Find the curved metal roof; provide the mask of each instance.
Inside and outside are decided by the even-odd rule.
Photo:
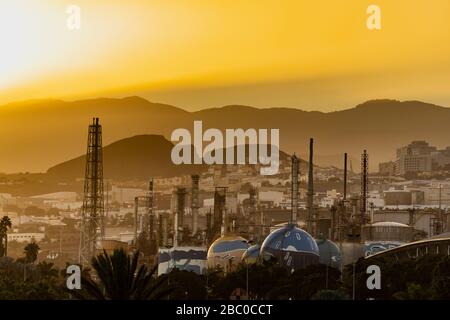
[[[245,238],[238,236],[222,236],[213,242],[209,248],[208,252],[208,256],[209,255],[213,253],[222,253],[237,250],[246,250],[249,246],[248,242]]]
[[[409,243],[390,249],[385,250],[371,255],[364,258],[367,259],[372,259],[379,256],[384,255],[389,255],[393,254],[394,255],[406,252],[412,249],[416,249],[426,247],[424,248],[431,247],[437,245],[437,246],[442,245],[447,245],[447,254],[450,254],[450,236],[449,238],[427,239],[413,242]],[[428,253],[428,250],[425,251]]]
[[[411,227],[407,225],[402,223],[394,222],[375,222],[377,223],[372,223],[371,226],[390,227],[406,227],[410,228]]]

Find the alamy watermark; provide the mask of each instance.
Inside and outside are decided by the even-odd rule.
[[[72,290],[77,289],[77,290],[81,289],[81,269],[79,265],[69,265],[66,270],[66,274],[70,275],[68,276],[66,281],[66,285],[69,290]]]
[[[369,290],[380,290],[381,288],[381,270],[379,266],[375,265],[371,265],[366,269],[366,273],[371,275],[367,278],[366,283],[366,285]]]
[[[69,30],[77,30],[81,29],[81,8],[77,5],[72,5],[74,4],[67,6],[66,11],[68,15],[66,22],[66,25]]]
[[[251,128],[245,130],[240,128],[236,129],[226,129],[224,135],[220,129],[210,128],[203,132],[203,126],[202,121],[194,121],[193,130],[193,138],[189,129],[180,128],[173,131],[171,137],[171,142],[177,142],[173,148],[171,154],[171,159],[174,164],[206,164],[210,165],[215,164],[261,164],[260,173],[263,175],[273,175],[278,173],[279,167],[279,129],[260,129],[258,130]],[[203,142],[209,143],[203,147]],[[248,154],[245,153],[248,148]]]
[[[381,30],[381,9],[378,5],[372,4],[373,5],[369,5],[366,11],[367,14],[369,15],[366,22],[366,25],[369,30]]]

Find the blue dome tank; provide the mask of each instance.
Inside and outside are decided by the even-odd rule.
[[[261,246],[257,244],[248,248],[244,253],[242,257],[242,261],[245,263],[247,263],[251,264],[256,263],[260,255],[260,250]]]
[[[342,260],[341,250],[339,248],[335,243],[330,240],[323,238],[317,238],[316,242],[319,248],[320,258],[319,260],[321,264],[327,265],[334,268],[339,269],[341,268]]]
[[[281,265],[291,269],[299,269],[304,268],[309,265],[318,264],[319,262],[319,249],[315,241],[310,234],[293,224],[287,224],[287,225],[271,232],[264,241],[261,247],[261,256],[264,260],[268,260],[271,258],[276,258],[278,263]]]

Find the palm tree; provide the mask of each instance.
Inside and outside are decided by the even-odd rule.
[[[101,254],[93,258],[91,264],[99,281],[94,281],[90,276],[82,275],[81,283],[83,291],[70,292],[80,299],[115,300],[158,300],[164,298],[172,291],[171,288],[167,289],[162,289],[162,285],[165,281],[165,277],[154,278],[154,276],[157,266],[149,271],[144,264],[138,268],[139,251],[135,252],[131,257],[122,249],[115,249],[111,256],[105,251]]]
[[[12,226],[11,220],[8,216],[4,216],[0,221],[0,257],[5,256],[7,256],[7,234],[8,228],[11,228]]]
[[[40,247],[34,242],[30,242],[32,243],[27,244],[24,249],[24,252],[26,256],[26,262],[29,263],[34,263],[37,259],[38,253],[40,249]]]

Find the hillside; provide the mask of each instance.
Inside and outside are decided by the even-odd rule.
[[[70,102],[58,101],[40,101],[0,106],[0,172],[14,172],[21,171],[42,172],[55,165],[85,153],[87,137],[87,128],[93,116],[99,116],[103,127],[103,144],[107,145],[124,138],[137,135],[158,134],[170,139],[171,132],[177,128],[186,128],[192,130],[193,120],[203,120],[204,129],[211,127],[220,129],[231,128],[280,128],[280,148],[288,153],[306,154],[310,136],[315,138],[316,163],[320,165],[335,165],[342,168],[341,154],[348,152],[353,162],[354,169],[358,170],[359,155],[363,149],[368,149],[371,171],[377,170],[377,162],[394,159],[396,148],[406,144],[413,140],[426,140],[438,147],[450,145],[448,138],[450,134],[450,109],[417,101],[376,100],[367,102],[347,110],[328,113],[316,112],[307,112],[297,109],[279,108],[261,109],[245,106],[229,106],[193,112],[189,112],[169,105],[154,103],[138,97],[129,97],[121,99],[95,99]],[[148,157],[155,154],[149,152]],[[160,157],[171,155],[167,153]]]
[[[180,175],[198,173],[204,171],[207,166],[201,165],[174,165],[171,160],[170,156],[173,144],[160,135],[141,135],[123,139],[103,147],[104,176],[105,178],[117,180],[144,180],[150,177],[168,177]],[[47,177],[59,180],[67,180],[84,177],[86,161],[86,156],[83,155],[52,167],[47,171]]]

